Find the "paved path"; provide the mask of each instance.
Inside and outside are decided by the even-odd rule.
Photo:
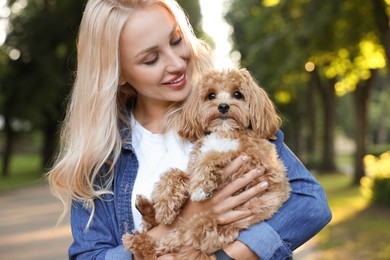
[[[72,241],[68,219],[56,229],[57,220],[61,212],[62,208],[61,204],[52,196],[47,185],[41,184],[32,186],[8,191],[0,191],[0,259],[9,260],[19,260],[26,259],[33,260],[37,259],[44,260],[56,260],[67,259],[67,249]]]

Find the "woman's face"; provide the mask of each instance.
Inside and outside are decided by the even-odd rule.
[[[121,34],[120,43],[121,74],[120,81],[121,86],[126,83],[130,84],[137,92],[137,106],[141,104],[149,106],[161,104],[165,106],[177,101],[182,101],[188,96],[191,87],[187,80],[187,69],[191,54],[190,48],[182,39],[181,31],[172,16],[161,6],[157,5],[143,9],[138,10],[128,18]]]

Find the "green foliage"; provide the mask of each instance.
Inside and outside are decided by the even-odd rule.
[[[346,77],[350,80],[344,83],[350,83],[356,85],[354,79],[367,76],[367,68],[371,68],[384,65],[373,64],[374,51],[383,62],[384,53],[379,43],[379,38],[374,18],[376,16],[371,2],[363,0],[351,1],[293,0],[285,1],[260,1],[252,0],[244,1],[234,0],[226,18],[234,29],[233,37],[236,49],[240,51],[242,58],[242,65],[248,67],[268,88],[289,91],[292,97],[292,103],[299,95],[299,91],[309,82],[309,74],[304,70],[306,62],[313,61],[323,77],[340,77],[340,81]],[[377,56],[374,61],[379,61]],[[366,71],[362,72],[363,67]]]
[[[312,146],[304,152],[305,143],[314,144],[313,136],[322,134],[322,159],[321,168],[334,171],[334,155],[333,138],[337,123],[335,114],[338,103],[337,97],[354,92],[348,99],[349,104],[343,104],[343,110],[339,116],[342,128],[348,135],[356,133],[357,151],[356,160],[360,161],[364,151],[367,125],[365,120],[369,95],[379,70],[385,70],[385,44],[382,39],[387,39],[378,26],[379,17],[386,19],[386,7],[390,6],[389,0],[381,8],[374,8],[378,0],[370,1],[363,0],[349,1],[297,0],[250,0],[244,1],[234,0],[226,17],[234,30],[233,36],[234,46],[241,54],[241,65],[248,68],[262,84],[275,102],[283,119],[283,129],[287,136],[292,136],[293,141],[285,139],[296,153],[317,151]],[[362,169],[357,162],[355,171],[356,179],[360,179]],[[378,116],[387,115],[381,112]],[[384,84],[388,84],[387,78]],[[322,126],[323,132],[319,132]]]
[[[10,27],[5,44],[1,46],[2,52],[9,56],[8,60],[1,65],[7,72],[0,75],[3,98],[3,103],[0,112],[10,119],[20,119],[29,120],[37,128],[44,126],[49,122],[56,122],[62,118],[64,106],[64,99],[69,93],[72,80],[72,74],[75,67],[75,49],[77,28],[81,18],[83,3],[79,0],[60,1],[54,0],[52,1],[28,1],[25,7],[16,12],[10,13]],[[19,4],[12,1],[8,3],[10,7]]]
[[[374,204],[390,206],[390,178],[375,178],[373,181],[373,196],[372,201],[373,199]]]
[[[367,155],[364,160],[366,172],[366,176],[361,180],[362,192],[365,196],[371,199],[374,204],[381,205],[390,206],[390,151],[381,154],[378,158],[372,155]]]

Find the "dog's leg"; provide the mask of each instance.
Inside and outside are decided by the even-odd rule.
[[[144,231],[148,231],[152,228],[158,224],[155,217],[155,211],[152,203],[149,199],[142,195],[137,195],[136,198],[136,207],[142,216],[142,226]]]
[[[215,169],[210,170],[208,166],[207,169],[200,169],[193,172],[193,176],[190,181],[190,186],[189,188],[191,196],[191,201],[203,201],[211,197],[214,190],[218,188],[217,182],[218,183],[222,182],[220,180],[222,172]]]
[[[171,253],[176,255],[178,259],[194,260],[205,259],[211,259],[209,255],[221,248],[220,243],[218,243],[217,224],[216,220],[211,217],[206,217],[201,214],[193,217],[188,220],[179,220],[175,229],[165,236],[157,241],[155,248],[157,255],[162,255]],[[214,247],[217,242],[218,246]]]
[[[196,162],[192,165],[190,165],[189,172],[191,173],[191,177],[189,187],[189,191],[191,195],[191,200],[196,201],[202,201],[208,199],[212,194],[216,190],[220,188],[226,180],[224,179],[223,170],[226,165],[232,160],[232,155],[229,153],[213,153],[206,157],[200,156],[200,160]]]
[[[189,178],[188,174],[178,169],[173,169],[163,175],[162,175],[160,180],[157,184],[154,190],[152,195],[153,199],[156,219],[158,223],[171,224],[176,217],[180,212],[181,209],[189,197],[188,192],[188,188]]]
[[[133,254],[142,256],[144,260],[145,259],[152,260],[157,259],[157,255],[155,249],[154,243],[152,239],[146,233],[142,233],[135,231],[135,235],[129,234],[128,233],[123,235],[122,237],[122,241],[125,248],[127,250],[133,253]]]
[[[194,216],[188,220],[179,220],[176,229],[165,236],[156,242],[155,248],[157,255],[172,253],[178,256],[178,259],[190,259],[197,260],[202,259],[207,260],[212,259],[210,256],[211,254],[224,246],[229,244],[235,240],[238,234],[238,229],[235,229],[235,233],[231,232],[229,233],[230,230],[221,229],[222,226],[218,225],[215,217],[200,214],[195,216]]]

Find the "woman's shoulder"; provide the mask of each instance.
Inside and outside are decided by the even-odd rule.
[[[282,148],[284,144],[284,132],[283,134],[282,130],[278,129],[275,135],[271,138],[270,139],[271,142],[274,143],[277,149],[278,153],[279,153]]]

